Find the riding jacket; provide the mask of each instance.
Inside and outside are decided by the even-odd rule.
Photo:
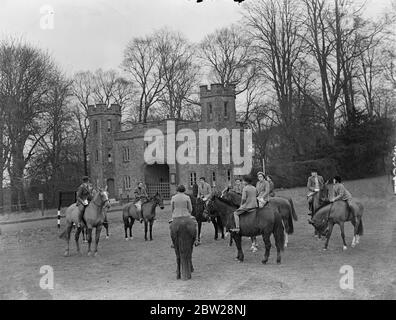
[[[255,187],[249,184],[244,187],[242,191],[241,205],[239,209],[250,209],[257,208],[257,198],[256,200],[257,191]]]
[[[190,216],[192,212],[192,206],[190,197],[184,193],[178,192],[178,193],[173,196],[172,195],[171,202],[172,218],[175,218],[185,216]]]
[[[201,197],[207,198],[211,193],[211,188],[209,184],[210,183],[204,182],[198,184],[198,194],[197,196],[198,198]]]
[[[341,200],[347,201],[348,202],[353,199],[351,194],[345,187],[342,183],[336,183],[334,186],[333,190],[334,194],[334,201]]]
[[[322,190],[324,185],[324,180],[322,176],[318,175],[317,176],[317,181],[314,176],[310,176],[308,179],[307,183],[307,187],[311,192],[315,192],[315,188],[316,189]]]
[[[92,187],[90,184],[86,183],[82,183],[78,188],[77,190],[77,194],[76,196],[78,205],[84,205],[88,204],[85,202],[88,201],[88,202],[92,200]]]
[[[270,186],[268,181],[264,180],[261,181],[259,180],[256,185],[257,195],[258,198],[261,198],[265,200],[263,201],[267,201],[269,200]]]
[[[141,201],[145,201],[149,198],[146,189],[143,187],[136,187],[134,191],[135,199],[136,203],[137,202],[141,200]]]

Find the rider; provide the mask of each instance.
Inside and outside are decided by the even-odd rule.
[[[356,222],[356,218],[354,206],[352,204],[352,196],[351,194],[345,187],[341,182],[341,177],[336,175],[333,179],[334,186],[333,190],[334,194],[334,198],[329,202],[334,202],[338,200],[342,200],[347,202],[349,208],[352,214],[352,221]]]
[[[78,187],[76,196],[77,200],[77,205],[79,209],[78,220],[78,222],[77,227],[80,228],[83,220],[83,215],[87,206],[92,199],[92,190],[93,190],[92,186],[89,182],[89,177],[87,176],[83,176],[82,180],[82,184]]]
[[[235,192],[239,194],[242,194],[243,186],[240,179],[238,178],[236,179],[235,180],[235,184],[232,189]]]
[[[199,180],[198,189],[198,193],[197,197],[203,199],[201,200],[206,201],[210,195],[211,193],[211,188],[209,184],[208,182],[207,184],[205,177],[201,177]]]
[[[135,199],[135,203],[134,203],[137,209],[137,214],[141,223],[143,222],[142,205],[149,199],[148,194],[145,187],[144,186],[143,182],[139,182],[137,187],[136,187],[134,191]]]
[[[261,208],[265,206],[268,202],[269,200],[270,186],[269,182],[265,179],[265,175],[262,171],[257,173],[258,181],[256,185],[257,195],[257,199],[259,203],[259,207]]]
[[[316,169],[311,169],[311,175],[308,179],[307,183],[307,187],[309,191],[308,196],[307,194],[309,209],[310,213],[308,214],[312,215],[314,210],[313,205],[313,197],[314,195],[322,190],[324,185],[324,180],[322,176],[318,175],[318,173]]]
[[[270,175],[268,175],[267,174],[266,179],[269,183],[270,188],[269,195],[271,197],[275,197],[274,186],[274,181],[273,183],[272,179]]]
[[[242,192],[241,204],[239,208],[234,212],[235,226],[235,228],[230,230],[230,231],[235,232],[239,232],[240,228],[239,219],[239,215],[252,211],[252,209],[256,210],[257,206],[257,200],[256,198],[257,192],[256,188],[252,185],[252,180],[250,176],[245,176],[243,179],[243,184],[245,185]]]

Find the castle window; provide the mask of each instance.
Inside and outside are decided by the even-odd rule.
[[[213,119],[213,108],[211,103],[209,103],[208,108],[208,121],[212,121]]]
[[[212,186],[215,186],[216,184],[216,172],[213,171],[212,174]]]
[[[123,147],[123,161],[125,162],[130,161],[130,151],[128,147]]]
[[[191,172],[190,175],[190,186],[192,187],[197,181],[197,177],[196,172]]]
[[[98,132],[98,122],[96,119],[94,122],[94,133],[97,134]]]
[[[228,119],[228,102],[224,102],[224,119]]]
[[[111,129],[112,125],[111,120],[107,120],[107,132],[111,132],[111,131],[112,127]]]
[[[132,189],[131,188],[131,181],[130,176],[124,176],[123,183],[125,191],[126,190]]]
[[[95,157],[95,161],[98,162],[99,160],[99,150],[96,150]]]
[[[231,182],[231,171],[229,168],[227,171],[227,181],[230,182]]]
[[[108,155],[108,162],[111,163],[112,163],[112,156],[110,152]]]
[[[225,146],[225,150],[226,152],[230,152],[230,137],[228,134],[226,137],[225,135],[225,140],[224,142]]]

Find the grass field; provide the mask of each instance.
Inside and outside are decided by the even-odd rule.
[[[246,260],[242,263],[235,262],[236,248],[228,246],[228,240],[214,240],[213,225],[204,224],[202,234],[202,245],[194,249],[193,260],[195,271],[191,281],[177,281],[175,271],[176,265],[174,251],[170,247],[169,226],[167,222],[171,214],[168,206],[163,210],[157,209],[157,220],[154,225],[154,241],[145,242],[143,238],[143,225],[134,223],[134,240],[125,242],[120,211],[109,213],[111,237],[106,241],[103,234],[99,246],[99,256],[94,258],[85,255],[87,245],[83,245],[84,256],[77,256],[74,243],[71,243],[71,257],[63,257],[65,242],[59,238],[55,219],[1,226],[0,245],[0,299],[396,299],[396,197],[392,193],[392,188],[387,176],[346,182],[346,186],[365,207],[363,219],[365,232],[358,247],[342,251],[342,243],[338,226],[334,228],[328,251],[322,251],[323,242],[313,237],[313,228],[307,222],[305,188],[278,191],[293,198],[299,219],[295,224],[295,233],[289,237],[289,245],[283,253],[281,266],[275,263],[276,252],[273,246],[268,266],[261,264],[264,249],[261,241],[258,253],[249,252],[249,239],[244,239],[243,244]],[[54,290],[44,290],[40,288],[40,268],[43,264],[51,266],[54,271]],[[344,265],[352,266],[354,273],[354,289],[341,289],[339,283],[342,276],[339,269]],[[346,224],[346,235],[349,246],[352,239],[352,225]]]

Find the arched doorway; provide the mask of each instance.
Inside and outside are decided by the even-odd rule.
[[[158,192],[161,194],[164,199],[169,199],[170,197],[169,169],[169,166],[166,164],[155,164],[150,165],[146,165],[144,169],[144,176],[145,182],[149,196],[151,196]]]
[[[114,179],[110,178],[106,181],[107,186],[107,190],[109,194],[109,198],[111,199],[115,198],[115,186]]]

